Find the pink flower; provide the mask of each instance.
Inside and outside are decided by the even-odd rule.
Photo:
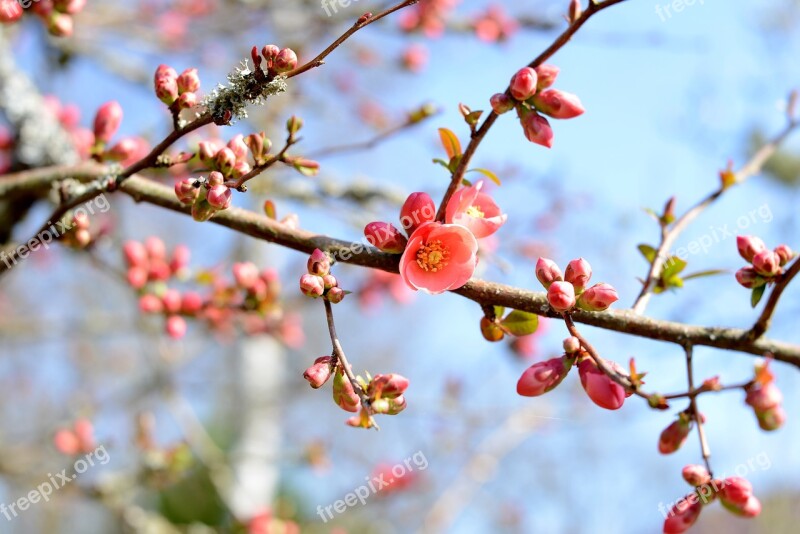
[[[594,403],[603,408],[611,410],[616,410],[622,407],[625,399],[628,395],[623,387],[615,382],[600,369],[592,358],[587,357],[580,362],[578,367],[582,385],[587,394]],[[624,376],[625,372],[617,363],[610,361],[604,362],[614,371]]]
[[[767,249],[764,243],[760,238],[753,236],[737,236],[737,247],[740,254],[747,262],[752,262],[756,254]]]
[[[462,287],[471,277],[477,264],[478,243],[473,234],[466,228],[459,225],[431,222],[418,227],[413,233],[401,258],[399,268],[401,277],[413,289],[417,290],[421,289],[432,294],[436,294]]]
[[[589,262],[582,258],[580,258],[570,261],[565,271],[565,280],[573,285],[576,291],[582,291],[588,283],[592,275],[592,270]]]
[[[539,281],[544,287],[545,289],[549,289],[550,285],[554,282],[559,281],[563,281],[563,275],[560,269],[554,261],[546,258],[539,257],[535,269],[536,276]]]
[[[538,76],[535,70],[529,67],[524,67],[517,72],[511,79],[509,88],[512,96],[519,101],[524,101],[533,96],[537,90]]]
[[[484,238],[496,232],[507,221],[507,215],[501,213],[500,209],[489,195],[481,192],[483,181],[479,181],[475,185],[459,189],[451,198],[446,208],[446,216],[445,221],[449,224],[458,224],[466,227],[479,239]]]
[[[769,250],[762,250],[755,255],[752,260],[753,267],[757,273],[766,277],[771,277],[780,273],[781,269],[781,258],[776,252]]]
[[[561,281],[557,281],[552,283],[548,289],[547,296],[548,302],[553,309],[558,312],[561,313],[568,311],[574,307],[576,303],[575,293],[573,285],[568,282]]]
[[[722,482],[722,486],[718,493],[722,505],[728,510],[737,515],[748,517],[754,517],[760,514],[761,510],[761,505],[759,501],[753,494],[752,486],[746,479],[739,477],[728,477]]]
[[[316,359],[313,365],[304,372],[303,376],[310,384],[312,388],[317,389],[326,383],[332,374],[331,365],[332,356],[323,356]]]
[[[589,311],[604,311],[619,299],[617,292],[611,285],[604,283],[598,283],[588,289],[582,294],[578,300],[578,306],[582,309]]]
[[[401,209],[400,214],[400,221],[404,230],[410,235],[418,228],[425,223],[434,221],[436,213],[435,205],[429,194],[422,192],[416,192],[410,194]]]
[[[382,251],[396,254],[401,253],[405,248],[408,239],[395,227],[392,224],[383,222],[373,222],[366,225],[364,232],[366,238],[368,242]]]
[[[576,95],[555,89],[547,89],[535,95],[533,102],[538,111],[551,117],[558,119],[570,119],[578,116],[586,112],[579,99]]]
[[[525,136],[531,142],[548,148],[552,148],[554,135],[549,123],[547,119],[535,112],[524,112],[520,118],[520,124],[522,125]]]
[[[544,64],[535,68],[538,78],[537,89],[542,90],[546,89],[553,85],[560,71],[559,67],[549,64]]]
[[[664,523],[663,530],[663,534],[681,534],[687,531],[697,520],[702,509],[702,504],[694,493],[688,495],[676,503],[671,509]]]
[[[538,362],[527,369],[520,377],[517,384],[517,393],[523,396],[534,397],[539,396],[550,391],[559,385],[568,374],[574,363],[574,359],[567,356],[558,357],[542,362]]]
[[[117,101],[109,101],[102,105],[98,110],[95,117],[93,130],[97,142],[106,143],[113,137],[119,128],[123,117],[123,111],[120,105]]]

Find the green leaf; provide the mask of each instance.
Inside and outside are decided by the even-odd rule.
[[[684,270],[688,264],[685,260],[683,260],[676,256],[672,256],[667,259],[661,275],[661,278],[666,281],[672,278]]]
[[[472,126],[476,125],[481,116],[483,112],[482,110],[478,110],[468,113],[464,118],[468,125]]]
[[[464,186],[468,187],[472,186],[472,183],[468,180],[464,178],[462,178],[462,181],[461,181]]]
[[[684,280],[680,277],[676,275],[672,277],[665,281],[665,285],[669,288],[682,288],[684,285]]]
[[[432,161],[442,166],[449,171],[450,171],[449,165],[448,162],[438,158],[434,158]]]
[[[501,306],[496,306],[492,307],[494,308],[495,317],[499,318],[503,316],[505,312],[505,308]]]
[[[655,210],[648,208],[643,208],[643,211],[650,216],[659,223],[661,221],[661,217],[659,215]]]
[[[478,172],[482,174],[491,180],[497,185],[500,186],[502,185],[500,179],[492,172],[486,169],[480,168],[474,168],[476,169],[471,169],[466,172]]]
[[[709,270],[701,271],[684,276],[684,280],[688,280],[693,279],[704,277],[714,276],[722,274],[725,274],[729,272],[728,270],[720,269],[713,269]]]
[[[754,288],[752,292],[751,299],[751,304],[754,309],[757,306],[764,294],[766,289],[766,285],[761,285],[761,286]]]
[[[510,314],[501,321],[500,325],[509,333],[515,336],[523,336],[533,334],[538,329],[538,316],[531,313],[517,310],[513,310]]]
[[[657,250],[651,246],[646,244],[640,244],[637,248],[642,254],[648,262],[648,263],[652,264],[655,259],[657,254]]]
[[[462,151],[460,142],[456,135],[450,130],[446,128],[438,128],[440,139],[447,155],[450,160],[462,154]]]

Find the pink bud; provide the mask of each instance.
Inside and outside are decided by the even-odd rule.
[[[551,284],[547,292],[547,298],[550,305],[555,311],[562,313],[568,311],[574,307],[576,302],[574,287],[569,282],[557,281]]]
[[[745,267],[738,270],[735,274],[737,282],[744,287],[749,289],[760,286],[765,284],[765,280],[757,274],[755,270],[751,267]]]
[[[661,454],[670,454],[676,452],[683,444],[686,440],[691,430],[691,422],[686,415],[682,415],[662,431],[659,438],[658,449]]]
[[[161,298],[164,307],[164,311],[169,314],[176,314],[180,312],[182,299],[179,291],[175,289],[169,289],[164,292]]]
[[[86,0],[54,0],[53,4],[55,8],[63,13],[72,14],[76,14],[83,10],[86,4]]]
[[[392,374],[383,375],[379,374],[374,377],[367,388],[367,392],[371,397],[379,394],[383,398],[395,398],[403,394],[409,385],[409,380],[401,375],[392,373]]]
[[[126,278],[128,283],[135,289],[140,289],[146,285],[148,280],[148,272],[146,268],[140,267],[132,267],[127,271]]]
[[[21,18],[23,14],[23,9],[17,0],[0,0],[0,23],[11,23],[15,22]]]
[[[600,407],[610,410],[616,410],[622,407],[627,395],[625,389],[620,385],[615,382],[600,369],[598,367],[593,359],[587,357],[580,362],[578,367],[582,386],[592,401]],[[606,364],[613,370],[620,374],[624,374],[624,370],[617,364],[611,361],[606,361]]]
[[[754,517],[760,514],[761,510],[761,505],[757,498],[753,497],[753,490],[752,486],[746,479],[739,477],[730,477],[722,480],[722,486],[718,493],[722,505],[728,510],[737,515],[748,517]]]
[[[166,247],[163,240],[155,236],[151,236],[146,239],[144,243],[145,250],[147,251],[148,257],[152,260],[162,260],[166,259]]]
[[[143,244],[137,241],[129,240],[124,243],[123,248],[123,253],[127,262],[130,267],[141,266],[145,266],[148,260],[148,253]]]
[[[271,68],[273,65],[273,61],[276,59],[280,52],[280,48],[275,45],[270,44],[263,47],[261,52],[263,57],[267,62],[267,66]]]
[[[579,307],[584,310],[597,312],[606,310],[615,302],[619,299],[617,292],[611,285],[604,283],[599,283],[585,290],[578,300]]]
[[[210,141],[200,141],[198,145],[197,155],[201,162],[207,165],[210,165],[214,158],[214,157],[221,147],[218,146],[216,142]]]
[[[198,101],[197,94],[188,92],[180,95],[178,99],[178,108],[182,110],[185,109],[189,109],[197,105]]]
[[[178,97],[177,74],[174,69],[166,65],[162,64],[157,68],[154,79],[154,84],[156,95],[164,104],[171,105]]]
[[[234,154],[237,161],[246,161],[249,151],[247,144],[244,142],[244,138],[242,134],[237,134],[228,142],[227,147],[231,149]]]
[[[115,161],[125,161],[137,155],[141,145],[140,140],[136,138],[132,138],[128,137],[121,140],[115,144],[109,149],[106,151],[105,156]]]
[[[234,178],[239,178],[248,174],[252,169],[248,162],[244,161],[237,161],[231,171],[231,176]]]
[[[320,276],[325,276],[330,272],[331,264],[330,258],[326,253],[319,249],[315,249],[310,256],[307,262],[307,270],[309,274]]]
[[[358,411],[361,405],[360,398],[355,392],[353,386],[339,365],[334,376],[333,388],[333,397],[336,404],[341,408],[346,411],[354,413]]]
[[[307,296],[314,298],[322,296],[324,292],[324,287],[322,278],[311,274],[303,274],[300,279],[300,288],[302,293]]]
[[[427,193],[421,192],[416,192],[409,195],[401,209],[400,214],[401,227],[410,235],[420,226],[435,219],[436,211],[435,205],[432,199]]]
[[[758,422],[761,429],[765,431],[773,431],[783,426],[786,420],[786,414],[783,408],[779,405],[761,412],[756,412]]]
[[[553,282],[564,280],[561,270],[553,260],[539,257],[535,269],[536,276],[539,281],[544,287],[545,289],[549,289],[549,288]]]
[[[326,383],[332,374],[331,367],[331,362],[332,358],[329,356],[323,356],[316,359],[312,366],[305,370],[303,376],[310,384],[312,388],[317,389]]]
[[[260,274],[256,265],[251,262],[245,262],[243,263],[234,263],[232,269],[235,281],[240,288],[247,289],[253,288],[260,279]]]
[[[563,343],[564,352],[569,355],[577,353],[581,348],[580,342],[577,337],[572,336],[565,339]]]
[[[780,265],[781,267],[785,265],[794,258],[794,253],[789,246],[782,244],[774,249],[774,252],[779,256],[780,260]]]
[[[282,73],[290,71],[297,67],[298,60],[297,56],[293,50],[289,48],[283,48],[275,58],[274,65],[275,72]]]
[[[368,242],[382,251],[390,253],[398,254],[403,252],[407,243],[407,238],[395,227],[392,224],[383,222],[372,222],[365,226],[364,233]]]
[[[560,71],[559,67],[549,64],[544,64],[535,68],[538,78],[537,89],[541,90],[546,89],[553,85]]]
[[[209,187],[219,186],[224,184],[225,180],[223,174],[217,171],[212,171],[209,175],[207,181]]]
[[[224,210],[231,206],[232,196],[231,190],[229,187],[222,185],[218,185],[210,188],[207,193],[207,202],[213,207],[218,210]]]
[[[757,412],[764,411],[775,407],[782,403],[783,397],[781,392],[774,382],[770,382],[759,387],[751,388],[747,391],[745,402],[752,407]]]
[[[752,261],[754,269],[757,273],[766,277],[771,277],[780,273],[781,269],[780,265],[781,259],[778,254],[770,250],[763,250],[755,255]]]
[[[533,102],[538,111],[551,117],[558,119],[570,119],[583,114],[585,110],[582,105],[579,99],[576,95],[555,89],[547,89],[535,95]]]
[[[192,178],[187,178],[176,182],[174,189],[177,197],[180,202],[186,204],[192,204],[199,195],[199,187],[196,187],[196,180]]]
[[[534,397],[542,395],[550,391],[559,385],[567,375],[574,364],[574,358],[563,356],[545,361],[536,363],[523,372],[517,383],[517,393],[523,396]]]
[[[184,318],[180,316],[174,315],[168,318],[166,322],[166,331],[168,335],[174,339],[178,339],[182,338],[186,334],[187,328],[187,324]]]
[[[704,466],[698,465],[686,465],[682,471],[682,476],[687,483],[695,487],[707,484],[711,481],[711,477],[708,471]]]
[[[341,302],[346,296],[346,292],[342,288],[338,287],[334,287],[329,289],[326,295],[327,300],[333,304],[337,304]]]
[[[323,283],[325,290],[333,288],[338,287],[338,281],[334,275],[330,274],[326,274],[322,276]],[[313,272],[309,274],[314,274]]]
[[[536,92],[538,80],[538,76],[535,70],[529,67],[524,67],[517,72],[512,78],[510,82],[510,93],[517,101],[524,101],[533,96]]]
[[[93,130],[97,142],[106,143],[113,137],[119,128],[123,117],[123,111],[120,105],[117,101],[109,101],[102,105],[98,110],[95,116]]]
[[[181,94],[189,92],[193,93],[199,90],[200,86],[200,81],[197,69],[195,68],[191,68],[184,70],[176,79],[178,89]]]
[[[162,301],[157,296],[148,293],[141,296],[139,300],[139,309],[144,313],[161,313],[164,308]]]
[[[740,254],[745,261],[752,263],[753,260],[756,254],[767,249],[764,243],[760,238],[753,236],[737,236],[737,247]]]
[[[670,510],[664,523],[663,530],[663,534],[681,534],[690,529],[693,524],[697,521],[703,506],[694,493],[688,495],[676,503]]]
[[[520,121],[526,138],[531,142],[548,148],[552,148],[554,135],[549,123],[547,119],[535,112],[529,112],[524,114]]]
[[[589,262],[582,258],[581,258],[570,261],[565,271],[564,278],[565,280],[573,285],[576,291],[582,291],[588,283],[592,275],[592,270]]]
[[[78,439],[74,432],[66,429],[61,429],[54,434],[54,444],[57,450],[61,453],[68,456],[73,456],[79,453],[80,449],[80,444]],[[16,0],[10,0],[12,1],[16,3]]]
[[[490,104],[494,112],[499,115],[503,114],[509,111],[514,108],[515,104],[513,100],[505,93],[498,93],[493,95],[490,99]]]
[[[203,299],[197,292],[190,291],[183,294],[181,304],[181,313],[192,316],[197,314],[203,309]]]
[[[214,160],[218,171],[226,175],[233,169],[237,159],[235,154],[229,147],[225,147],[220,150],[217,153]]]

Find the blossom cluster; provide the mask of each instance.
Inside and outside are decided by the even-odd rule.
[[[187,68],[179,75],[175,69],[162,63],[157,69],[154,76],[154,88],[156,96],[174,112],[194,107],[198,101],[198,92],[201,84],[198,73],[197,68]]]
[[[598,283],[588,288],[586,287],[592,275],[592,270],[589,262],[582,258],[570,261],[564,274],[553,260],[539,257],[535,269],[537,278],[547,291],[547,299],[552,309],[560,313],[568,312],[576,307],[586,311],[604,311],[619,298],[617,292],[611,285],[604,283]]]
[[[334,304],[341,302],[348,293],[340,287],[337,279],[331,272],[331,261],[328,255],[319,249],[315,249],[309,258],[307,264],[307,273],[302,275],[300,279],[300,290],[306,296],[313,298],[321,297]]]
[[[545,64],[535,68],[525,67],[519,70],[511,79],[507,93],[497,93],[491,97],[490,103],[495,113],[502,114],[515,109],[526,138],[531,142],[550,148],[553,144],[554,135],[549,122],[543,115],[556,119],[570,119],[583,114],[585,110],[577,96],[551,87],[554,83],[560,70],[557,66]]]
[[[770,251],[759,237],[751,236],[737,236],[737,247],[741,257],[752,265],[739,269],[736,273],[736,278],[740,285],[749,289],[756,289],[772,283],[783,273],[783,267],[797,255],[789,246],[782,244]]]
[[[0,0],[0,23],[10,24],[19,21],[27,8],[42,20],[51,35],[62,37],[72,35],[74,26],[73,17],[82,11],[86,4],[86,0]]]

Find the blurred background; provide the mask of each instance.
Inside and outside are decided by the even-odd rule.
[[[659,433],[684,406],[656,413],[634,397],[617,413],[598,409],[584,394],[575,375],[544,398],[519,398],[515,382],[528,365],[560,354],[565,327],[544,319],[536,335],[492,345],[480,336],[481,308],[455,295],[411,294],[396,278],[345,265],[335,269],[341,285],[355,292],[335,308],[339,334],[356,372],[400,373],[410,379],[407,410],[395,417],[381,417],[381,432],[349,428],[326,388],[312,391],[302,377],[303,370],[331,349],[321,304],[301,298],[296,287],[306,256],[116,194],[108,211],[91,217],[94,244],[83,252],[60,246],[33,254],[0,280],[0,503],[11,504],[73,463],[55,433],[91,421],[95,441],[109,456],[43,501],[0,521],[0,532],[112,533],[235,532],[386,533],[400,532],[660,533],[665,508],[688,492],[680,468],[702,461],[695,433],[675,455],[661,456],[656,447]],[[481,146],[473,164],[493,170],[504,183],[491,193],[510,218],[482,259],[479,277],[538,290],[532,267],[540,254],[563,264],[581,255],[592,263],[595,280],[609,282],[620,291],[619,309],[632,305],[648,266],[635,247],[658,242],[658,228],[642,208],[659,209],[675,194],[680,213],[718,186],[718,173],[731,160],[737,168],[785,123],[786,96],[799,86],[800,1],[703,1],[666,14],[659,2],[630,0],[596,15],[551,61],[562,69],[555,87],[578,94],[588,111],[576,120],[554,123],[555,144],[551,151],[528,143],[512,114],[501,117]],[[436,128],[449,127],[466,143],[469,134],[456,106],[484,109],[515,71],[545,49],[565,26],[566,0],[498,2],[441,1],[430,21],[399,13],[360,32],[329,57],[324,66],[291,80],[288,91],[231,128],[201,130],[181,147],[209,136],[230,137],[263,130],[278,143],[291,114],[304,118],[303,141],[295,150],[321,162],[320,176],[310,178],[276,167],[252,182],[249,194],[234,194],[234,205],[259,211],[271,199],[280,217],[296,213],[301,228],[355,241],[370,220],[394,221],[407,193],[423,190],[440,199],[449,175],[430,160],[443,156]],[[317,54],[362,14],[390,4],[356,0],[329,16],[319,2],[254,0],[157,1],[91,2],[76,17],[73,37],[51,38],[39,18],[28,14],[15,26],[0,26],[0,126],[17,141],[0,153],[2,173],[70,161],[74,154],[34,135],[22,142],[20,128],[86,129],[100,104],[117,99],[125,111],[120,135],[144,137],[152,147],[170,131],[172,121],[152,91],[152,75],[159,63],[199,69],[204,95],[249,55],[250,47],[273,43],[295,49],[303,62]],[[777,433],[761,432],[740,391],[700,397],[716,475],[745,475],[765,507],[759,519],[738,520],[716,504],[705,509],[694,532],[797,532],[800,468],[797,369],[773,365],[789,417]],[[279,324],[264,335],[246,327],[214,330],[193,321],[180,341],[164,335],[164,317],[140,314],[135,291],[124,280],[123,242],[153,237],[191,249],[189,275],[174,287],[197,289],[210,275],[229,278],[233,262],[250,261],[278,272],[282,287]],[[771,247],[784,243],[798,249],[800,141],[791,138],[762,174],[725,194],[678,241],[682,247],[727,225],[735,234],[757,234]],[[743,265],[731,236],[688,258],[688,270],[727,269],[728,275],[691,281],[680,291],[656,296],[647,311],[652,317],[703,325],[747,327],[758,317],[732,273]],[[650,391],[674,392],[686,389],[683,353],[675,346],[582,327],[603,356],[624,364],[634,355]],[[18,242],[30,237],[54,209],[46,195],[0,198],[0,238]],[[724,384],[749,381],[755,360],[747,355],[701,348],[696,351],[696,378],[719,376]],[[398,464],[407,468],[398,481],[324,522],[318,512]],[[768,336],[798,344],[799,287],[789,287]],[[439,113],[417,124],[403,128],[409,114],[428,104]],[[179,171],[147,174],[171,186]]]

